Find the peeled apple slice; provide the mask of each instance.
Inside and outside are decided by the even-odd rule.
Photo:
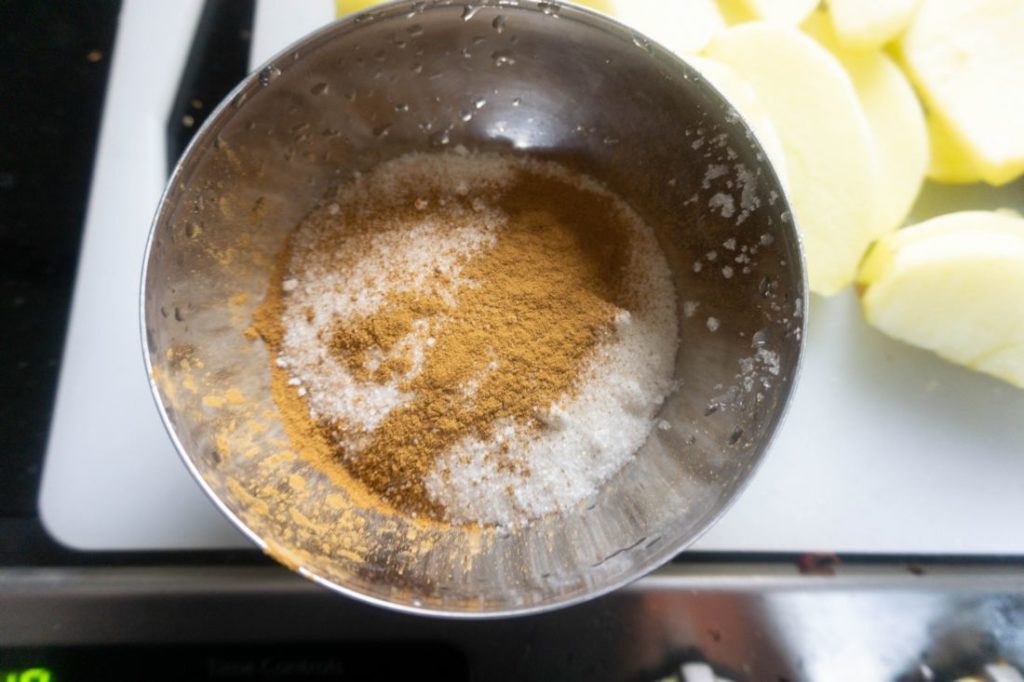
[[[384,0],[335,0],[335,13],[338,18],[343,16],[357,12],[382,2]]]
[[[969,211],[941,216],[888,235],[876,243],[865,259],[857,279],[864,316],[870,324],[890,336],[935,352],[951,361],[1000,378],[1024,389],[1024,219],[1005,212]]]
[[[706,55],[733,68],[753,89],[772,121],[783,147],[790,195],[804,242],[811,291],[824,295],[834,294],[852,282],[860,259],[869,244],[878,236],[874,220],[878,186],[879,163],[872,131],[851,80],[837,59],[813,39],[790,27],[757,21],[733,27],[720,34],[709,44]]]
[[[828,0],[829,13],[838,39],[847,48],[859,50],[877,49],[897,37],[909,24],[920,0]]]
[[[700,72],[736,109],[751,128],[770,160],[784,186],[787,184],[784,152],[777,132],[767,112],[751,86],[747,83],[731,68],[722,63],[706,58],[690,56],[685,60]]]
[[[993,185],[1003,184],[1024,173],[1024,127],[1021,123],[1021,113],[1024,109],[1024,0],[924,0],[900,42],[904,62],[931,110],[943,119],[975,163],[983,179]]]
[[[766,21],[775,22],[796,26],[805,20],[818,6],[820,0],[741,0],[756,18]],[[889,0],[877,0],[884,2]]]
[[[913,88],[901,70],[889,56],[878,50],[864,52],[847,49],[839,41],[826,14],[817,11],[804,25],[804,29],[837,57],[851,78],[871,129],[879,159],[878,200],[872,231],[876,237],[899,227],[907,217],[924,181],[930,158],[928,132],[924,114]]]
[[[745,0],[718,0],[718,6],[727,26],[733,26],[742,23],[759,20],[747,4]]]
[[[982,173],[971,155],[965,149],[942,119],[934,115],[928,115],[928,129],[931,154],[927,177],[936,182],[952,184],[968,184],[982,181]]]
[[[676,53],[685,54],[700,52],[713,36],[726,26],[714,0],[612,0],[606,3],[610,14],[629,26],[646,35]]]
[[[604,13],[609,14],[614,14],[614,0],[576,0],[578,3]]]

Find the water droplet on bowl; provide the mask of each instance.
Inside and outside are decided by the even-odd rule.
[[[310,91],[313,95],[317,96],[324,95],[328,92],[329,87],[326,82],[319,82],[311,87]]]
[[[396,112],[409,112],[409,105],[405,103],[397,103],[394,108]]]
[[[477,97],[472,100],[472,104],[474,108],[478,110],[484,107],[487,103],[485,98],[481,97]]]
[[[414,37],[423,34],[424,30],[422,25],[418,24],[411,25],[406,30],[409,35]]]
[[[281,75],[281,70],[275,66],[270,65],[263,68],[258,75],[258,79],[261,86],[266,87],[276,78]]]
[[[392,126],[391,121],[386,123],[382,124],[375,127],[372,132],[375,137],[384,137],[388,135],[389,131]]]
[[[464,110],[460,112],[460,119],[464,122],[470,122],[473,118],[473,111]]]
[[[498,14],[493,20],[492,23],[492,27],[497,33],[501,34],[504,30],[507,23],[507,18],[503,15]]]
[[[461,17],[463,21],[469,21],[478,13],[482,6],[467,4],[464,8]]]
[[[650,41],[640,35],[634,34],[632,37],[632,41],[635,46],[640,48],[648,52],[652,52]]]
[[[492,53],[491,57],[495,66],[499,68],[506,66],[514,65],[516,62],[512,52],[499,50]]]
[[[544,14],[548,16],[557,16],[561,9],[559,4],[551,2],[539,2],[537,6],[542,12]]]
[[[448,128],[436,132],[430,136],[429,141],[432,146],[444,146],[450,144],[450,136]]]
[[[512,106],[514,107],[518,107],[521,105],[522,101],[521,97],[517,97],[512,100]]]

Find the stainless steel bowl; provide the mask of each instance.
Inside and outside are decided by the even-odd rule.
[[[745,123],[692,68],[662,48],[601,15],[567,5],[523,0],[512,3],[396,2],[329,26],[293,45],[240,84],[204,125],[174,171],[153,225],[146,257],[141,300],[146,365],[163,419],[186,465],[222,511],[265,551],[308,578],[351,596],[402,610],[456,616],[497,616],[540,611],[581,601],[620,587],[666,561],[695,540],[721,515],[752,475],[778,426],[794,382],[801,350],[806,296],[800,244],[780,182]],[[654,225],[672,267],[678,296],[681,344],[675,367],[680,387],[658,415],[670,429],[655,429],[645,446],[587,505],[509,533],[458,528],[425,530],[404,519],[385,516],[344,495],[290,447],[271,396],[268,352],[246,329],[266,289],[274,258],[289,231],[339,180],[410,151],[457,148],[527,152],[575,166],[607,183]]]

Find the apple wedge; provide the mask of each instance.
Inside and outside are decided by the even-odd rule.
[[[753,16],[763,21],[776,22],[795,26],[805,20],[819,5],[819,0],[742,0]]]
[[[941,117],[975,163],[984,181],[994,185],[1004,184],[1024,173],[1024,130],[1019,113],[1024,110],[1024,0],[924,0],[900,42],[904,63],[932,112]]]
[[[742,79],[750,84],[774,124],[783,148],[790,195],[804,242],[811,291],[824,295],[834,294],[852,282],[859,262],[868,245],[880,235],[874,219],[877,201],[879,162],[872,131],[851,80],[836,57],[811,38],[792,27],[756,21],[734,27],[718,35],[708,46],[706,55],[731,67]]]
[[[876,236],[897,228],[904,222],[922,186],[929,164],[929,149],[928,130],[923,111],[911,84],[896,63],[880,50],[861,51],[848,49],[840,42],[826,13],[818,10],[805,23],[803,28],[838,58],[851,78],[871,129],[879,160],[879,188],[873,230]]]
[[[667,48],[679,54],[699,53],[715,34],[724,29],[725,22],[714,0],[612,0],[601,4],[608,5],[610,14],[631,27],[655,40]]]
[[[931,154],[927,177],[936,182],[951,184],[967,184],[982,182],[982,173],[974,159],[941,118],[933,114],[928,114],[927,121]]]
[[[920,0],[828,0],[829,14],[838,39],[847,49],[862,50],[877,49],[895,39],[909,24]]]
[[[969,211],[944,215],[887,235],[874,245],[861,266],[857,284],[866,321],[889,336],[932,351],[951,361],[993,375],[1024,389],[1024,267],[1024,219],[1004,212]]]
[[[731,67],[708,58],[689,56],[685,60],[700,72],[736,109],[751,128],[768,157],[783,185],[787,187],[785,156],[780,139],[768,113],[751,86],[742,79]]]
[[[746,0],[718,0],[718,6],[727,26],[732,26],[748,22],[759,20],[747,4]]]

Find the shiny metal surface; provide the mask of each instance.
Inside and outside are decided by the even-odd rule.
[[[161,414],[186,464],[220,508],[266,551],[308,578],[361,599],[408,611],[463,616],[523,614],[578,602],[620,587],[673,557],[712,524],[747,482],[779,424],[798,368],[807,299],[798,237],[779,182],[742,119],[692,69],[656,45],[599,15],[551,3],[463,5],[401,1],[328,27],[288,49],[246,80],[210,118],[176,168],[154,223],[146,259],[141,302],[146,361]],[[659,414],[672,428],[656,431],[634,459],[586,505],[506,535],[440,527],[427,532],[354,503],[324,504],[337,491],[323,475],[290,453],[270,393],[266,349],[244,334],[266,289],[271,265],[289,230],[335,184],[380,162],[413,150],[448,150],[459,148],[529,153],[583,169],[616,190],[654,226],[672,267],[678,295],[681,347],[675,371],[680,387]],[[294,474],[307,481],[302,491],[288,488]]]
[[[672,564],[618,592],[578,606],[526,618],[472,623],[421,618],[376,609],[327,593],[279,568],[140,568],[0,570],[0,642],[9,647],[35,646],[265,642],[268,646],[293,642],[391,642],[400,656],[403,642],[434,642],[452,645],[466,657],[475,680],[655,680],[671,673],[683,662],[706,661],[722,676],[735,681],[837,682],[954,680],[998,659],[1020,667],[1024,662],[1024,575],[1018,566],[933,565],[923,574],[898,565],[840,566],[835,576],[801,576],[791,564],[741,564]]]

